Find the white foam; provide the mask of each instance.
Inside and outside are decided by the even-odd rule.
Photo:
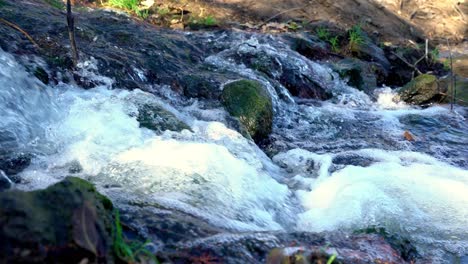
[[[453,250],[457,250],[461,253],[466,253],[468,235],[468,171],[448,165],[424,154],[411,152],[388,152],[380,150],[364,150],[357,153],[373,157],[379,161],[368,167],[348,166],[315,183],[312,191],[297,191],[299,196],[306,211],[299,215],[298,228],[302,230],[313,231],[321,231],[341,229],[356,229],[376,225],[414,237],[422,237],[434,243],[438,241],[453,240],[444,246]],[[460,252],[460,248],[466,248]]]

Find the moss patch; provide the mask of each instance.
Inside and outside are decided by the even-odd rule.
[[[232,116],[237,117],[247,130],[251,136],[256,141],[266,137],[271,133],[273,117],[273,111],[271,99],[260,83],[256,81],[248,80],[240,80],[227,84],[224,88],[222,95],[222,100],[226,109]]]

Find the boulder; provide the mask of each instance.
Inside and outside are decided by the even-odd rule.
[[[339,74],[341,78],[346,78],[348,81],[348,85],[352,86],[370,95],[371,95],[377,86],[377,79],[373,69],[372,65],[368,63],[360,61],[361,60],[351,58],[347,58],[339,61],[333,65],[334,70]]]
[[[444,97],[442,89],[439,85],[436,76],[428,74],[422,74],[417,77],[411,81],[399,90],[399,95],[400,99],[408,103],[419,105],[423,105],[435,102],[440,102]]]
[[[267,137],[270,133],[272,129],[273,115],[273,109],[271,99],[260,83],[256,81],[248,80],[238,80],[225,85],[222,94],[222,101],[226,109],[230,115],[238,118],[242,124],[247,130],[251,137],[256,141]]]
[[[352,30],[356,31],[360,36],[361,42],[354,44],[350,43],[350,50],[357,58],[365,60],[370,62],[374,62],[381,65],[386,75],[390,69],[391,65],[389,61],[386,57],[384,51],[374,43],[370,37],[358,27],[354,27]]]
[[[7,175],[15,182],[19,182],[21,180],[16,177],[11,177],[16,175],[25,169],[30,165],[31,161],[32,155],[24,153],[12,153],[9,151],[0,151],[0,169]]]
[[[79,263],[84,259],[98,263],[113,262],[112,243],[112,204],[110,200],[98,193],[93,185],[81,178],[69,177],[64,180],[43,190],[29,192],[13,190],[0,193],[0,242],[0,259],[6,263]]]
[[[190,130],[190,127],[182,121],[177,118],[174,114],[168,111],[161,106],[157,104],[146,104],[139,106],[137,120],[140,124],[140,127],[144,127],[154,131],[160,133],[166,130],[177,131],[181,131],[185,129]]]
[[[11,188],[12,184],[13,184],[6,174],[1,170],[0,171],[0,192],[8,189]]]

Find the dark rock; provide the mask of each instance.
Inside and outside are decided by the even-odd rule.
[[[0,241],[0,260],[9,263],[43,263],[47,262],[60,263],[78,263],[86,258],[91,261],[101,262],[112,262],[113,258],[111,249],[112,243],[111,233],[112,225],[112,203],[104,196],[98,193],[93,185],[84,180],[73,177],[69,177],[64,180],[43,190],[29,192],[19,191],[9,191],[0,193]]]
[[[3,172],[7,175],[12,176],[16,175],[25,169],[30,165],[32,157],[32,155],[24,153],[19,153],[15,154],[11,153],[0,153],[0,170],[5,171]],[[16,182],[17,182],[13,176],[12,180]]]
[[[312,35],[308,35],[304,33],[298,34],[293,34],[289,33],[291,34],[286,34],[282,36],[283,40],[288,43],[292,50],[294,50],[306,57],[315,60],[321,60],[325,59],[329,57],[327,48],[327,44],[321,40],[317,37]]]
[[[400,99],[408,103],[419,105],[428,104],[434,102],[441,102],[445,96],[441,93],[443,92],[439,86],[437,79],[434,75],[422,74],[407,84],[399,90],[399,95]]]
[[[271,99],[263,87],[262,84],[256,81],[248,80],[239,80],[225,85],[222,95],[223,104],[228,112],[233,116],[239,118],[240,122],[245,126],[251,137],[255,140],[259,140],[268,136],[271,132],[273,119],[273,111]]]
[[[10,189],[13,183],[12,182],[5,173],[1,170],[0,171],[0,192],[5,190]]]
[[[189,126],[180,120],[172,113],[166,110],[162,106],[155,104],[144,104],[139,107],[138,112],[137,120],[140,124],[140,127],[144,127],[160,133],[166,130],[177,131],[181,131],[185,129],[191,130]]]
[[[332,162],[333,164],[342,165],[350,165],[363,167],[367,167],[376,161],[371,158],[367,157],[365,157],[352,153],[343,153],[341,154],[336,155],[338,156],[333,157]]]
[[[385,76],[390,69],[391,64],[387,58],[386,59],[385,53],[381,48],[377,46],[367,34],[355,26],[353,30],[358,30],[357,34],[359,34],[361,39],[361,43],[357,43],[350,46],[351,51],[357,58],[365,60],[370,62],[374,62],[381,65],[384,71]]]
[[[373,234],[357,235],[352,235],[341,233],[318,234],[314,233],[267,233],[235,234],[221,234],[194,242],[179,245],[178,251],[172,254],[171,258],[177,263],[192,263],[197,261],[210,259],[213,263],[326,263],[332,255],[336,255],[335,263],[363,264],[368,263],[407,263],[382,237]]]
[[[363,62],[357,59],[350,58],[339,61],[333,65],[334,70],[339,74],[341,78],[348,78],[348,85],[352,86],[370,95],[371,95],[377,86],[377,80],[375,72],[373,70],[373,65],[369,63]]]
[[[384,238],[395,250],[399,252],[399,254],[404,260],[409,261],[416,259],[421,257],[417,250],[411,242],[407,239],[398,234],[392,234],[385,230],[385,228],[375,227],[370,227],[365,229],[357,230],[353,233],[358,234],[376,234]]]
[[[36,76],[39,80],[45,84],[49,84],[49,78],[47,73],[44,69],[40,67],[36,67],[36,68],[34,72],[34,76]]]

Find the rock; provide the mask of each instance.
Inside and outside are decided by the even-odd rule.
[[[42,82],[47,85],[48,83],[49,85],[49,77],[47,72],[41,67],[36,67],[36,69],[34,71],[34,76],[36,77]]]
[[[1,170],[0,171],[0,192],[11,188],[12,184],[13,184],[6,174]]]
[[[175,263],[201,262],[202,259],[212,261],[203,263],[266,263],[270,264],[283,263],[327,263],[331,256],[336,255],[335,263],[357,264],[372,263],[409,263],[402,258],[397,250],[393,249],[391,245],[381,236],[374,234],[367,234],[353,235],[342,233],[332,233],[322,234],[301,232],[293,233],[284,233],[265,232],[261,233],[239,234],[221,234],[199,241],[178,244],[178,251],[171,256]]]
[[[439,86],[437,79],[434,75],[426,74],[422,74],[407,84],[399,90],[399,95],[400,99],[408,103],[419,105],[422,105],[434,102],[440,102],[445,96],[442,95]]]
[[[305,33],[290,33],[282,35],[282,37],[285,42],[288,43],[292,50],[296,51],[302,55],[314,60],[322,60],[328,58],[327,43],[324,42],[317,37],[313,35],[308,35]]]
[[[379,64],[383,67],[385,75],[387,74],[390,69],[390,63],[388,59],[387,59],[383,50],[375,44],[373,42],[369,36],[366,33],[359,29],[355,28],[354,30],[358,30],[362,40],[362,43],[355,45],[351,45],[351,51],[357,58],[365,60],[370,62],[374,62]]]
[[[244,125],[252,138],[256,141],[267,137],[270,133],[272,129],[273,115],[273,111],[271,99],[260,83],[256,81],[248,80],[238,80],[225,85],[222,95],[222,100],[225,107],[229,114],[235,117],[239,118],[240,122]]]
[[[4,153],[0,152],[0,170],[4,171],[5,174],[11,177],[12,176],[16,175],[22,171],[30,165],[32,156],[30,154],[20,153],[15,154],[9,153]],[[11,179],[16,182],[15,178]]]
[[[27,192],[14,190],[0,193],[0,247],[0,259],[7,263],[78,263],[86,258],[91,262],[101,263],[108,262],[113,262],[111,230],[113,226],[112,217],[112,203],[104,196],[98,193],[93,185],[81,178],[69,177],[64,180],[43,190]]]
[[[367,94],[371,95],[377,86],[377,80],[371,64],[355,59],[351,58],[347,58],[339,61],[333,65],[334,70],[339,74],[341,78],[348,78],[348,85],[352,86],[360,90],[365,92]]]
[[[177,118],[174,114],[168,111],[161,106],[156,104],[144,104],[139,107],[138,112],[137,121],[140,123],[140,127],[144,127],[160,133],[166,130],[177,131],[179,132],[185,129],[190,130],[190,127],[182,121]]]
[[[455,79],[456,79],[455,102],[457,104],[464,106],[468,106],[468,78],[464,78],[460,76],[456,76]],[[442,91],[446,91],[447,96],[445,97],[444,102],[445,103],[452,103],[453,86],[450,75],[445,77],[439,79],[439,83]]]

